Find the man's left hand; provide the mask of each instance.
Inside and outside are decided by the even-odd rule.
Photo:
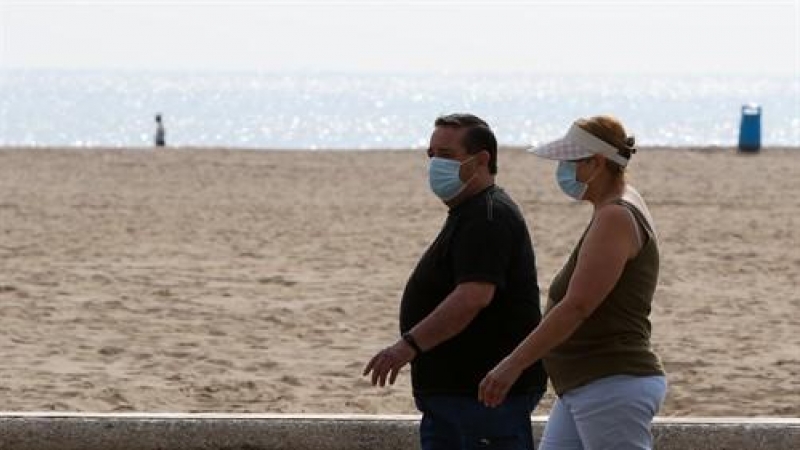
[[[414,359],[416,352],[404,340],[400,339],[395,344],[380,351],[371,359],[365,368],[363,373],[364,377],[372,372],[371,385],[379,385],[382,387],[386,385],[387,377],[390,385],[393,385],[401,368]]]

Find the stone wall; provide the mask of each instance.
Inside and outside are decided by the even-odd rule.
[[[419,416],[318,415],[166,414],[90,414],[68,413],[9,413],[0,413],[0,450],[313,450],[408,450],[418,448],[416,429]],[[674,419],[659,418],[654,425],[656,450],[800,450],[800,419],[766,419],[744,418],[707,419],[697,418]],[[536,439],[541,435],[545,418],[533,417]]]

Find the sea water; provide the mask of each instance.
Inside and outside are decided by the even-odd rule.
[[[765,146],[800,146],[800,76],[664,75],[623,75],[611,76],[515,73],[499,74],[447,74],[270,73],[0,70],[0,146],[79,146],[139,147],[152,145],[157,112],[163,115],[169,146],[292,149],[370,149],[426,147],[435,117],[450,112],[470,112],[485,118],[495,130],[501,144],[525,146],[560,137],[575,118],[609,113],[620,118],[641,146],[733,146],[737,143],[741,105],[754,102],[762,106],[762,139]]]

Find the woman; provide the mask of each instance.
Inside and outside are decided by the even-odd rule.
[[[649,314],[658,276],[659,252],[652,219],[642,197],[624,178],[625,168],[635,151],[633,138],[627,136],[621,124],[614,117],[599,116],[575,121],[565,137],[533,150],[540,157],[558,160],[557,179],[562,190],[572,198],[591,202],[594,207],[592,220],[567,261],[550,286],[546,316],[537,328],[509,355],[487,374],[480,386],[479,399],[489,407],[501,404],[509,388],[525,368],[542,358],[558,397],[551,412],[539,449],[648,449],[652,447],[651,423],[666,394],[666,380],[658,357],[651,351]]]

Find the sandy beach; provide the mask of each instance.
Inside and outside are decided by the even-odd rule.
[[[0,149],[0,333],[3,339],[0,398],[4,410],[236,412],[414,413],[407,369],[393,388],[374,388],[360,374],[371,354],[397,337],[398,300],[411,269],[444,220],[446,209],[427,189],[425,156],[419,151],[239,151],[183,149],[77,150],[55,149]],[[629,178],[649,202],[661,238],[662,267],[653,313],[654,345],[669,372],[670,391],[661,416],[800,416],[800,159],[799,149],[767,149],[756,155],[738,155],[734,149],[643,149],[634,157]],[[570,202],[554,184],[554,165],[516,149],[502,150],[498,181],[522,207],[534,238],[542,296],[590,218],[591,207]],[[551,392],[536,414],[546,414],[553,397]]]

